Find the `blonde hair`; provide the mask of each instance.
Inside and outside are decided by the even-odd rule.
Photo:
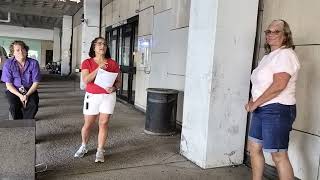
[[[292,33],[290,29],[289,24],[285,21],[281,19],[277,19],[279,20],[274,20],[271,22],[279,21],[283,23],[283,29],[284,35],[285,37],[283,43],[282,41],[282,45],[285,47],[283,48],[290,48],[295,49],[295,47],[293,41]],[[269,54],[271,52],[271,48],[269,44],[267,42],[264,44],[265,54]]]

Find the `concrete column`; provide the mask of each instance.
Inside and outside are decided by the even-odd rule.
[[[202,168],[209,168],[233,165],[243,163],[244,149],[246,130],[246,120],[247,114],[244,109],[244,104],[248,101],[250,75],[254,46],[258,5],[258,0],[245,0],[241,1],[225,0],[203,0],[199,1],[191,1],[189,34],[186,73],[184,104],[181,144],[181,154],[198,165]]]
[[[82,43],[81,50],[82,48],[81,59],[82,61],[88,58],[89,56],[88,54],[90,49],[91,41],[95,38],[99,36],[100,12],[100,0],[84,0],[83,4],[84,10],[84,21],[82,24]],[[84,85],[82,81],[80,81],[80,88],[84,90]]]
[[[71,60],[70,58],[71,52],[70,50],[71,46],[72,28],[72,16],[63,16],[62,33],[61,52],[61,75],[68,75],[70,72],[70,64]]]
[[[55,26],[53,33],[53,42],[54,40],[53,49],[53,62],[57,62],[60,61],[61,57],[60,52],[61,48],[60,47],[60,39],[61,41],[60,34],[60,28],[56,28]]]

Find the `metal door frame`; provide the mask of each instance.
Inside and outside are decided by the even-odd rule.
[[[131,104],[134,104],[133,87],[133,83],[134,75],[136,72],[136,67],[134,67],[134,63],[133,54],[135,46],[136,32],[136,28],[134,27],[138,26],[138,15],[127,20],[125,24],[120,26],[114,27],[110,26],[106,28],[106,37],[110,48],[112,44],[112,40],[116,40],[116,55],[115,59],[120,66],[121,73],[122,77],[122,84],[125,83],[128,85],[127,96],[123,95],[124,94],[123,85],[121,87],[119,91],[117,91],[117,96]],[[125,42],[125,37],[129,37],[130,35],[129,66],[122,65],[122,57],[120,57],[120,53],[122,56],[122,52],[120,52],[120,46],[122,46]],[[130,26],[132,30],[131,31],[130,33],[125,33],[125,28]],[[123,74],[128,74],[128,82],[123,82],[124,78]],[[113,37],[112,33],[115,29],[117,31],[117,35]],[[121,37],[121,41],[120,43],[120,39]]]

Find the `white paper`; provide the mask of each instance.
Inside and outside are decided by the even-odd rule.
[[[99,69],[95,78],[94,84],[95,84],[103,88],[112,87],[117,77],[118,73],[114,73],[106,71],[100,68]]]

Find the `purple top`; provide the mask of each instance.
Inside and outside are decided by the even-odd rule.
[[[41,77],[40,74],[40,70],[39,65],[37,60],[30,58],[27,57],[23,71],[20,74],[20,69],[17,61],[15,58],[11,58],[6,61],[4,65],[1,80],[4,82],[13,84],[15,88],[19,89],[22,85],[23,86],[27,89],[31,87],[34,82],[40,82]]]

